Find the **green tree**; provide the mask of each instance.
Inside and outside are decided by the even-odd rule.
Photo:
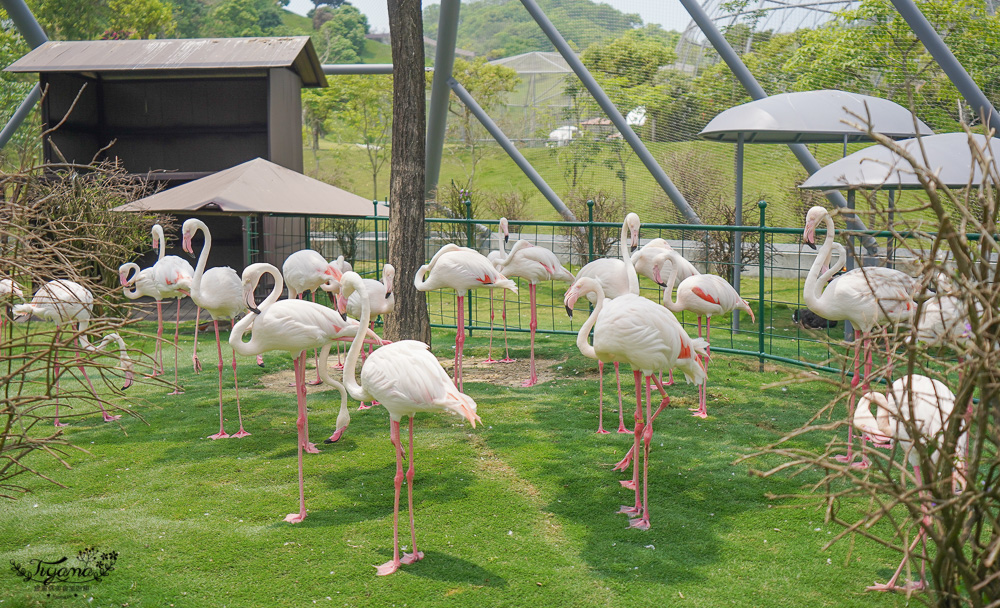
[[[340,102],[339,90],[330,86],[323,88],[308,88],[302,90],[303,125],[310,141],[317,172],[319,168],[319,161],[318,154],[320,138],[326,135],[329,121]]]
[[[24,161],[38,149],[37,129],[38,113],[33,111],[30,120],[19,129],[0,155],[3,168],[13,169],[29,165]],[[16,74],[0,71],[0,121],[5,125],[38,79],[34,75]],[[6,67],[28,52],[28,46],[9,18],[6,12],[0,9],[0,69]]]
[[[373,198],[378,200],[378,176],[389,159],[393,116],[392,107],[393,95],[392,76],[346,76],[339,79],[338,85],[343,103],[338,118],[356,134],[360,136],[368,157],[373,190]]]
[[[173,4],[162,0],[34,0],[28,4],[49,38],[56,40],[90,40],[97,39],[107,32],[125,33],[127,37],[133,35],[144,38],[170,35],[177,26],[172,13]]]
[[[267,36],[279,34],[283,25],[280,8],[285,3],[280,0],[224,0],[213,8],[204,33],[211,36],[222,37],[244,37]]]
[[[317,33],[312,36],[315,47],[322,63],[358,63],[365,46],[366,36],[369,31],[369,24],[366,16],[355,7],[346,3],[335,9],[324,9],[329,17],[322,25]]]
[[[839,13],[835,20],[815,30],[804,33],[801,46],[785,65],[787,70],[800,74],[796,87],[801,90],[824,88],[838,88],[882,97],[908,105],[908,92],[912,91],[918,115],[935,129],[954,130],[958,125],[961,96],[888,0],[864,0],[856,7]],[[921,0],[916,3],[978,85],[995,105],[1000,98],[1000,66],[995,59],[1000,53],[1000,16],[995,15],[986,0]],[[965,118],[979,119],[964,107]]]
[[[628,31],[624,36],[592,45],[585,50],[581,57],[582,62],[591,70],[620,79],[617,84],[622,87],[631,88],[652,83],[660,67],[676,61],[676,53],[666,45],[665,41],[649,35],[642,30]]]
[[[329,17],[330,11],[338,8],[345,4],[345,0],[312,0],[314,7],[307,15],[313,19],[313,29],[318,31]]]
[[[176,30],[176,22],[173,16],[171,4],[157,0],[108,0],[109,16],[108,29],[115,31],[130,31],[134,37],[143,39],[168,37]]]

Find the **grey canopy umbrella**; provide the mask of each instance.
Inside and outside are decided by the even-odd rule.
[[[845,156],[847,143],[871,139],[854,125],[867,119],[877,132],[893,138],[910,137],[933,133],[927,125],[913,117],[909,110],[889,100],[835,90],[820,90],[780,94],[753,101],[725,110],[710,121],[698,136],[714,141],[736,142],[735,220],[738,227],[742,221],[743,171],[743,143],[843,143]],[[734,235],[734,268],[740,268],[741,234],[737,231]],[[856,229],[866,229],[855,217],[850,223]],[[739,272],[734,272],[734,287],[739,290]],[[738,316],[733,316],[733,327],[738,330]],[[853,199],[848,198],[848,207],[853,209]],[[870,245],[876,247],[872,238]]]

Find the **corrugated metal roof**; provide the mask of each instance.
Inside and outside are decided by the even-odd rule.
[[[5,69],[6,72],[132,72],[161,71],[240,70],[285,67],[294,69],[307,87],[326,86],[326,80],[309,36],[292,37],[195,39],[121,40],[82,41],[49,41],[37,47]]]
[[[260,158],[256,158],[231,168],[115,208],[115,211],[207,212],[243,215],[261,213],[272,213],[289,215],[334,216],[370,216],[373,212],[372,201]],[[380,209],[380,215],[385,214],[385,209]]]

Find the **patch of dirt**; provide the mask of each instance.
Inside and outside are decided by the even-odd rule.
[[[486,363],[482,360],[466,357],[463,365],[465,382],[486,382],[511,387],[519,388],[529,375],[529,360],[525,358],[509,363]],[[260,380],[262,387],[270,391],[282,393],[294,394],[294,387],[290,385],[294,379],[294,370],[288,369],[265,375]],[[556,379],[556,372],[549,369],[559,365],[563,361],[544,359],[536,359],[536,371],[539,384]],[[438,358],[448,375],[453,378],[453,359]],[[307,384],[307,393],[336,390],[326,385],[311,386]],[[306,372],[306,382],[312,381],[316,376],[315,367],[309,366]],[[336,380],[340,380],[342,371],[331,369],[331,376]]]

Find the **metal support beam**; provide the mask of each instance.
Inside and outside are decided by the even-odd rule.
[[[27,43],[33,49],[48,41],[46,34],[23,0],[0,0],[0,4],[4,8]],[[40,85],[36,84],[29,92],[0,133],[0,148],[6,145],[40,99]]]
[[[429,198],[436,190],[440,173],[447,122],[448,107],[450,98],[449,81],[452,77],[457,36],[457,28],[460,10],[460,0],[441,0],[437,42],[428,118],[425,154],[425,198]]]
[[[891,0],[896,9],[920,40],[923,45],[941,67],[968,103],[991,128],[1000,129],[1000,115],[945,43],[912,0]]]
[[[697,0],[680,0],[682,4],[725,62],[753,99],[757,100],[769,97],[762,88],[713,22]],[[820,166],[804,144],[788,144],[790,149],[805,169],[811,174],[819,170]],[[824,193],[828,200],[840,208],[847,208],[847,201],[837,190]],[[867,230],[866,225],[853,215],[847,217],[847,226],[854,230]],[[864,247],[873,255],[877,255],[878,245],[873,237],[868,236],[863,238]]]
[[[453,78],[446,81],[462,102],[474,115],[511,158],[562,217],[570,221],[576,221],[576,217],[561,200],[558,196],[514,145],[462,85]]]
[[[327,75],[391,75],[393,72],[393,64],[324,64],[322,67],[323,73]]]
[[[534,0],[521,0],[522,3],[587,89],[593,96],[599,105],[634,151],[660,186],[689,223],[701,224],[701,220],[653,157],[649,151],[628,124],[617,108],[570,47],[566,41]]]

